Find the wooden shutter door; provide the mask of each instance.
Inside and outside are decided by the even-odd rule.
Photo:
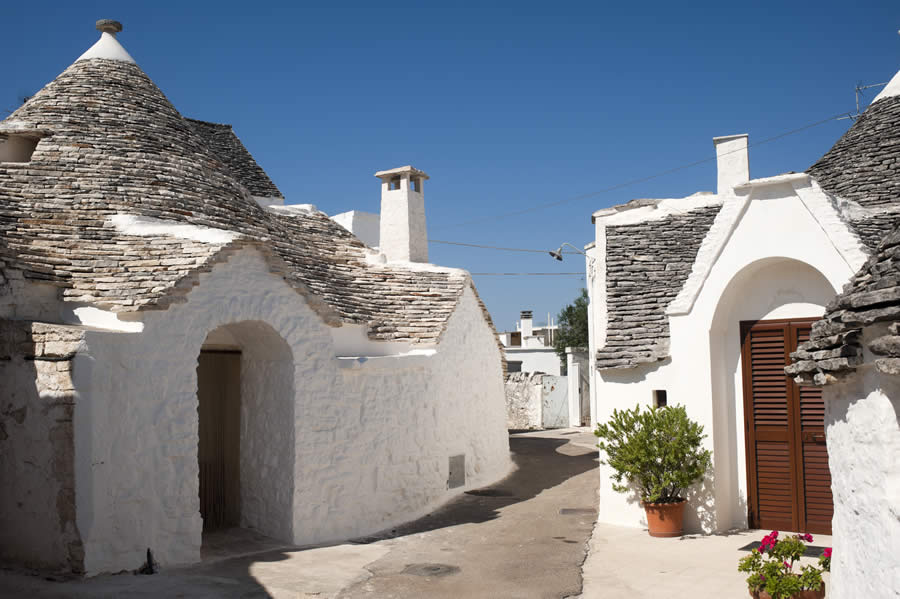
[[[798,344],[808,340],[812,319],[795,319],[791,320],[741,322],[746,447],[747,457],[749,518],[750,527],[830,534],[833,509],[830,476],[824,430],[824,405],[819,388],[796,385],[783,371]]]
[[[788,393],[788,380],[783,370],[788,353],[788,339],[784,325],[754,324],[742,323],[745,413],[745,434],[750,442],[747,450],[751,522],[752,527],[780,530],[795,530],[793,473],[792,468],[791,435]]]

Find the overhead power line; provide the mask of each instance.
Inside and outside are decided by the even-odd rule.
[[[449,228],[483,223],[521,215],[565,204],[592,198],[629,186],[644,182],[686,169],[717,160],[719,156],[713,156],[671,168],[646,176],[634,179],[592,192],[570,198],[542,204],[519,210],[503,213],[488,217],[470,220],[434,228],[436,229]],[[848,116],[851,112],[844,112],[779,134],[748,145],[748,147],[757,147],[812,128]],[[725,155],[735,152],[744,151],[742,148],[721,154]]]
[[[533,249],[515,248],[495,246],[479,244],[429,239],[428,242],[432,243],[452,245],[495,250],[518,252],[539,253],[546,254],[550,250],[544,249]],[[577,254],[577,252],[566,251],[565,254]]]
[[[469,273],[474,276],[576,276],[585,276],[584,272],[527,272],[523,273]]]

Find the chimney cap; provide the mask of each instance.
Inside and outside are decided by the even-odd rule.
[[[532,311],[530,310],[524,310],[520,312],[520,318],[523,319],[531,319],[532,317]]]
[[[396,176],[400,176],[404,174],[408,174],[411,176],[416,176],[426,180],[430,177],[424,172],[409,165],[401,167],[377,172],[376,171],[375,176],[383,180],[387,180]]]
[[[716,144],[741,138],[748,138],[748,134],[744,133],[745,134],[738,134],[719,136],[713,137],[714,144]]]
[[[95,26],[97,30],[105,33],[109,33],[114,36],[123,30],[123,26],[121,22],[110,19],[103,19],[96,21]]]

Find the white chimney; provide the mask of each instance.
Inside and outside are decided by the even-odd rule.
[[[429,178],[427,174],[410,166],[378,172],[374,175],[382,180],[382,186],[379,243],[381,252],[389,261],[428,262],[427,236],[423,188],[424,181]]]
[[[718,174],[717,181],[717,194],[722,195],[728,192],[735,186],[749,181],[748,134],[739,134],[712,138],[716,149]]]
[[[524,346],[524,338],[533,336],[533,324],[532,311],[528,310],[526,311],[521,311],[520,315],[521,325],[521,334],[523,341]]]

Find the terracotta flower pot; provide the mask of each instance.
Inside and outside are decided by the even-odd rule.
[[[684,510],[687,501],[683,500],[679,502],[669,503],[643,503],[648,523],[649,534],[654,537],[677,537],[682,535]]]
[[[825,599],[825,584],[824,581],[818,590],[804,590],[791,595],[791,599]],[[754,599],[772,599],[770,595],[765,591],[754,591],[750,590],[750,596]]]

